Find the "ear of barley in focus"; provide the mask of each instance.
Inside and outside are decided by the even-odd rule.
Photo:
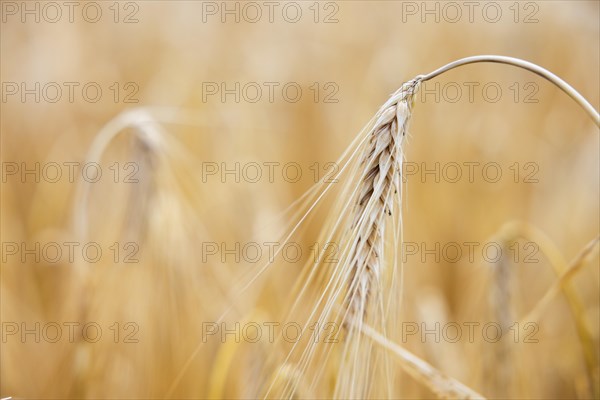
[[[340,368],[340,373],[336,388],[336,398],[364,398],[371,393],[371,379],[377,375],[394,380],[389,374],[391,367],[388,363],[373,359],[372,343],[361,335],[360,328],[363,322],[381,329],[386,332],[394,327],[386,325],[387,313],[398,314],[399,308],[388,309],[386,305],[390,295],[389,277],[394,275],[384,269],[398,267],[386,259],[385,244],[386,230],[394,224],[388,224],[389,218],[397,218],[397,223],[401,227],[401,207],[394,207],[396,202],[400,206],[402,187],[401,175],[403,158],[403,143],[407,133],[414,93],[418,90],[419,80],[406,82],[385,106],[379,112],[362,157],[358,197],[352,214],[351,233],[350,240],[352,244],[348,261],[349,274],[348,291],[346,295],[347,311],[344,317],[344,326],[348,330]],[[384,393],[373,392],[378,397]],[[398,215],[394,215],[394,208]],[[378,367],[384,370],[377,371]],[[394,395],[388,392],[388,396]]]
[[[334,212],[330,213],[318,241],[322,245],[335,244],[337,260],[330,262],[324,256],[308,266],[293,296],[293,304],[285,320],[295,322],[302,318],[304,330],[322,329],[321,334],[296,344],[290,349],[287,358],[278,361],[278,365],[289,365],[292,360],[309,391],[329,397],[344,398],[393,397],[396,375],[393,364],[385,352],[373,346],[372,341],[360,333],[363,322],[375,328],[387,337],[395,335],[395,316],[399,313],[401,268],[398,254],[402,223],[401,208],[403,145],[407,133],[414,93],[418,90],[419,80],[413,80],[406,83],[384,104],[358,138],[358,146],[351,146],[347,163],[342,165],[340,175],[350,166]],[[282,374],[276,374],[267,396],[288,398],[296,395],[299,384],[295,381],[280,382]],[[337,341],[326,341],[327,333],[334,333]],[[333,376],[327,374],[336,370]]]

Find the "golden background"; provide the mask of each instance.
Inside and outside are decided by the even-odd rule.
[[[100,1],[101,20],[87,23],[81,13],[85,3],[79,3],[70,22],[65,11],[57,23],[11,12],[4,1],[1,30],[2,229],[1,312],[2,324],[0,395],[21,398],[163,398],[200,341],[202,322],[215,321],[228,304],[227,291],[249,267],[214,256],[203,263],[200,243],[268,242],[293,225],[283,210],[315,183],[310,166],[335,162],[375,112],[403,82],[463,56],[496,53],[525,59],[547,68],[571,84],[598,109],[600,98],[599,2],[591,1],[494,2],[502,12],[498,22],[489,22],[480,12],[488,2],[478,2],[471,22],[464,2],[458,2],[463,17],[452,23],[453,11],[443,2],[426,2],[437,14],[421,14],[422,2],[378,1],[295,2],[303,14],[298,22],[287,22],[280,12],[287,3],[278,2],[271,23],[261,2],[262,17],[254,23],[244,2],[147,1],[119,2]],[[540,234],[533,238],[515,240],[522,253],[527,242],[539,244],[536,263],[509,262],[511,284],[502,304],[494,303],[494,268],[476,252],[475,262],[406,258],[401,321],[434,322],[497,321],[499,312],[518,322],[557,279],[551,264],[569,263],[599,231],[599,130],[570,98],[542,78],[509,66],[481,64],[462,67],[426,83],[416,98],[409,138],[405,144],[406,160],[413,166],[471,162],[499,164],[503,176],[492,184],[476,168],[474,182],[415,175],[406,178],[403,219],[404,241],[422,244],[498,241],[506,222],[517,221]],[[489,397],[542,398],[598,397],[599,273],[597,255],[570,282],[581,307],[576,315],[562,293],[553,299],[538,322],[537,343],[510,342],[508,347],[480,340],[437,343],[414,336],[402,345],[445,373]],[[237,346],[214,341],[202,347],[169,395],[176,398],[257,397],[261,362],[273,349],[267,345]],[[92,185],[83,217],[77,214],[79,179],[35,182],[35,175],[5,175],[7,163],[83,163],[99,131],[122,112],[138,109],[150,114],[169,139],[155,158],[135,140],[131,125],[106,148],[101,163],[106,179]],[[6,243],[69,242],[100,242],[108,256],[112,242],[139,244],[138,264],[113,263],[109,256],[99,263],[45,262],[6,254]],[[237,319],[274,320],[304,266],[299,263],[269,273],[263,286],[251,287],[237,303]],[[294,183],[285,181],[277,168],[274,182],[202,178],[208,164],[295,162],[302,166],[303,178]],[[57,82],[64,88],[62,98],[54,103],[33,96],[7,95],[7,81],[29,86]],[[53,322],[63,326],[63,338],[56,343],[5,333],[11,322],[31,328]],[[207,82],[228,87],[255,82],[264,90],[258,102],[206,94]],[[67,340],[66,321],[98,322],[104,335],[97,343]],[[133,161],[141,165],[138,184],[114,183],[109,165]],[[396,381],[401,398],[433,397],[432,392],[403,373]],[[271,103],[264,82],[294,83],[302,87],[302,99],[288,102],[278,88]],[[296,238],[307,249],[316,239],[329,202]],[[137,323],[136,343],[114,342],[111,324]],[[79,89],[92,81],[103,89],[99,102],[85,101]],[[486,101],[481,88],[489,82],[502,89],[497,102]],[[305,397],[329,397],[331,388],[323,384]],[[585,346],[575,327],[579,319],[591,336]],[[78,82],[73,102],[68,100],[64,82]],[[222,7],[238,7],[240,20],[220,13]],[[76,227],[78,217],[90,222],[83,239]],[[535,167],[535,182],[526,182],[527,164]],[[464,82],[478,82],[471,102]],[[464,91],[456,102],[448,101],[457,85]],[[137,104],[123,101],[133,86]],[[48,2],[26,2],[28,7],[42,9]],[[205,13],[209,4],[220,9],[215,15]],[[419,10],[414,16],[406,11],[414,4]],[[549,240],[545,247],[539,243],[541,235]],[[424,87],[441,97],[423,94]],[[115,102],[114,82],[120,90]]]

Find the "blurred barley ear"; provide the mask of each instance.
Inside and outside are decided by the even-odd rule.
[[[584,304],[579,294],[566,279],[561,285],[561,289],[570,309],[580,343],[583,357],[586,368],[587,396],[596,398],[599,394],[599,380],[596,372],[599,363],[592,333],[589,329],[592,325],[585,311]],[[556,245],[542,230],[528,223],[514,221],[504,224],[493,239],[503,244],[503,255],[511,254],[509,247],[515,240],[524,239],[529,240],[539,246],[540,252],[545,258],[559,280],[570,268]],[[511,280],[512,272],[503,269],[508,269],[512,266],[507,257],[503,256],[495,271],[496,284],[492,291],[492,303],[496,311],[496,315],[502,315],[511,314],[507,321],[511,323],[515,321],[509,307],[511,288],[515,284]],[[499,393],[507,389],[498,387]],[[532,322],[523,318],[523,323]]]
[[[122,239],[135,234],[135,243],[140,243],[142,229],[141,222],[144,218],[146,207],[144,207],[152,189],[151,182],[151,175],[163,142],[164,133],[159,125],[149,113],[142,109],[135,109],[120,114],[104,126],[93,140],[85,160],[87,164],[101,165],[103,157],[116,137],[129,128],[133,128],[133,142],[135,162],[144,176],[139,176],[139,186],[135,184],[130,200],[129,211],[139,209],[136,213],[127,212],[126,216],[138,215],[135,221],[130,220],[113,231],[121,238],[112,237],[112,240]],[[74,306],[78,308],[79,321],[95,320],[90,315],[90,308],[93,301],[92,295],[100,295],[98,277],[92,272],[93,266],[78,258],[75,263],[71,289],[71,294],[76,301]],[[94,184],[87,180],[80,180],[76,189],[73,222],[73,228],[76,239],[81,243],[87,243],[90,239],[90,222],[88,206]],[[92,349],[90,345],[78,338],[76,350],[76,356],[82,361],[77,363],[78,367],[74,372],[75,378],[75,396],[86,397],[86,382],[89,381],[92,367]],[[134,234],[131,230],[131,226],[139,227]]]
[[[513,267],[512,263],[508,256],[507,250],[511,242],[504,242],[502,245],[502,254],[500,258],[493,266],[493,283],[490,292],[490,302],[492,306],[494,320],[498,323],[502,332],[508,332],[511,326],[514,322],[512,304],[512,300],[514,292],[513,275],[511,268]],[[504,335],[499,342],[495,344],[494,349],[486,363],[487,376],[491,377],[489,382],[491,387],[490,393],[501,398],[509,398],[513,397],[510,391],[512,387],[513,366],[511,337],[508,335]]]
[[[95,163],[100,164],[103,156],[114,139],[128,128],[133,128],[136,153],[136,161],[143,155],[149,159],[155,157],[161,147],[163,132],[161,127],[148,112],[143,109],[133,109],[120,114],[104,126],[95,138],[86,157],[86,163]],[[74,227],[75,234],[81,240],[85,240],[89,233],[88,205],[92,188],[91,183],[86,180],[80,180],[75,196]],[[152,164],[143,163],[151,167]]]

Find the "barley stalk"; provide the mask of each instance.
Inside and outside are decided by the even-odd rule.
[[[401,361],[400,364],[403,369],[416,380],[421,382],[440,398],[449,399],[485,399],[485,397],[467,386],[456,380],[445,375],[427,363],[406,350],[397,344],[388,340],[368,326],[364,325],[361,328],[362,333],[373,340],[379,345],[389,350]]]
[[[529,71],[545,79],[550,82],[570,97],[584,110],[597,126],[600,126],[600,115],[586,98],[574,88],[565,81],[550,71],[536,64],[520,59],[512,57],[496,55],[479,55],[459,59],[445,65],[425,75],[420,75],[416,78],[425,81],[432,79],[455,68],[474,63],[496,63],[510,65]]]

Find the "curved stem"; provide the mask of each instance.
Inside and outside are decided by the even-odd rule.
[[[538,75],[549,81],[555,85],[568,95],[580,105],[594,121],[596,125],[600,127],[600,116],[593,106],[576,90],[566,82],[556,75],[542,67],[527,61],[512,57],[495,55],[480,55],[460,59],[445,65],[428,74],[417,76],[422,81],[426,81],[436,77],[441,74],[460,66],[473,63],[486,62],[506,64],[525,69]]]

